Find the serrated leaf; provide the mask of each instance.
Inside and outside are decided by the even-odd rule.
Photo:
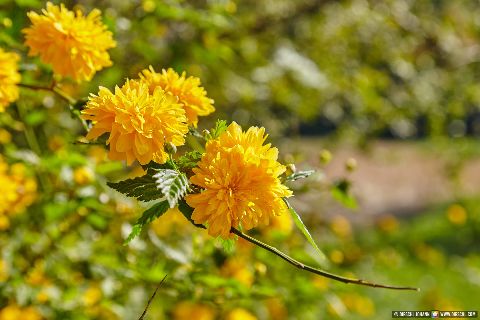
[[[306,170],[304,171],[300,171],[292,174],[286,177],[286,181],[294,181],[299,179],[306,178],[313,174],[316,171],[314,170]]]
[[[297,227],[303,234],[309,243],[310,243],[317,253],[319,257],[322,264],[326,264],[328,260],[327,259],[325,255],[320,249],[316,243],[305,225],[299,215],[285,198],[283,198],[284,201],[287,206],[292,217]]]
[[[214,128],[208,133],[205,136],[206,139],[209,140],[215,139],[219,137],[222,133],[226,131],[228,126],[227,125],[227,121],[225,120],[217,120],[217,121]]]
[[[139,235],[143,228],[143,227],[164,214],[170,207],[168,201],[165,200],[155,204],[151,207],[143,212],[142,216],[138,219],[134,225],[133,224],[132,230],[126,239],[124,245],[128,244],[132,240]]]
[[[185,200],[182,200],[178,202],[178,208],[183,215],[187,218],[187,220],[191,222],[194,226],[205,229],[205,226],[201,225],[202,224],[197,224],[193,221],[191,217],[193,213],[194,209],[187,204]]]
[[[117,191],[126,195],[126,196],[135,198],[141,201],[150,201],[159,199],[164,196],[157,186],[156,180],[153,176],[158,170],[150,168],[144,176],[126,180],[115,183],[111,182],[107,182],[108,186]]]
[[[331,190],[332,197],[339,202],[344,206],[351,209],[356,209],[358,206],[356,199],[352,194],[351,191],[351,184],[348,180],[344,179],[341,180],[335,183]]]
[[[185,174],[175,170],[167,169],[162,169],[157,171],[157,172],[154,176],[157,188],[159,189],[166,198],[171,208],[175,207],[180,199],[186,194],[188,187],[188,179]]]
[[[191,151],[180,157],[176,160],[176,163],[180,170],[181,169],[186,170],[190,170],[195,167],[196,167],[198,163],[201,159],[203,154],[201,152],[197,151]]]

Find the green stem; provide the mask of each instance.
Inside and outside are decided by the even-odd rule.
[[[230,232],[242,238],[247,241],[252,243],[278,256],[289,263],[298,268],[324,277],[345,283],[350,284],[354,284],[372,287],[383,288],[387,289],[400,290],[406,290],[419,291],[419,288],[409,287],[402,287],[386,285],[378,284],[359,279],[348,278],[333,274],[310,266],[304,264],[296,260],[272,246],[266,244],[252,237],[247,235],[236,229],[232,227]]]
[[[40,90],[52,92],[65,101],[69,104],[69,110],[72,115],[80,120],[84,129],[88,132],[89,130],[87,122],[81,118],[81,114],[73,107],[78,101],[69,95],[58,87],[54,81],[51,86],[44,86],[29,84],[20,83],[18,86],[32,90]]]
[[[23,124],[25,137],[30,148],[36,154],[40,157],[42,153],[41,148],[36,135],[32,127],[25,122],[26,115],[26,111],[23,106],[23,102],[18,102],[16,104],[19,116]],[[50,190],[49,185],[48,178],[44,174],[41,168],[37,173],[38,178],[43,190],[47,191]]]

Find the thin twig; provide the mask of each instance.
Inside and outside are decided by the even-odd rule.
[[[338,281],[349,284],[354,284],[380,288],[390,289],[397,290],[405,290],[420,291],[420,288],[408,287],[402,287],[386,285],[378,284],[359,279],[348,278],[333,274],[310,266],[304,264],[296,260],[272,246],[266,244],[252,237],[247,235],[236,229],[232,227],[230,232],[268,251],[273,253],[294,266],[300,269],[305,270],[318,275]]]
[[[153,300],[158,290],[166,278],[167,277],[167,273],[159,283],[156,288],[154,292],[148,301],[146,306],[142,314],[139,318],[138,320],[143,320],[151,303]]]
[[[58,87],[54,80],[50,86],[45,86],[29,84],[19,83],[18,86],[21,87],[33,90],[40,90],[52,92],[65,101],[69,104],[69,110],[73,116],[79,119],[84,129],[88,132],[89,128],[87,122],[83,119],[82,119],[79,111],[75,110],[74,106],[78,101],[69,95]]]

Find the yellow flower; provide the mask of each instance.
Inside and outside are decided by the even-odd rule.
[[[214,101],[207,97],[207,93],[204,88],[200,86],[200,80],[196,77],[191,76],[187,78],[184,71],[181,76],[172,69],[170,67],[168,70],[162,69],[162,73],[156,73],[151,65],[149,69],[145,69],[139,74],[140,78],[148,84],[151,92],[152,92],[158,87],[159,87],[177,97],[179,103],[183,105],[189,125],[197,126],[198,116],[205,116],[215,111],[213,105]]]
[[[107,50],[116,46],[115,42],[112,38],[112,34],[100,20],[101,11],[95,9],[85,16],[80,10],[74,12],[69,10],[62,4],[58,6],[47,1],[47,8],[42,10],[42,15],[32,11],[27,14],[33,25],[23,30],[25,37],[25,44],[30,48],[29,55],[40,55],[41,61],[52,65],[54,73],[63,76],[69,76],[78,81],[90,80],[96,72],[112,64]]]
[[[0,320],[14,320],[18,319],[27,320],[40,320],[43,318],[42,317],[39,312],[35,308],[31,307],[21,308],[19,306],[15,305],[9,305],[0,310]]]
[[[93,121],[93,126],[88,134],[86,139],[94,139],[105,133],[110,133],[107,142],[110,146],[109,158],[113,160],[126,160],[130,165],[134,160],[138,160],[140,164],[147,164],[152,160],[158,163],[163,163],[167,161],[168,155],[164,149],[164,143],[171,143],[176,146],[183,145],[185,141],[184,136],[188,131],[184,111],[173,96],[164,92],[160,87],[150,94],[147,85],[140,81],[128,80],[121,88],[116,87],[114,93],[104,87],[100,87],[98,96],[92,95],[82,113],[84,119]]]
[[[231,278],[235,279],[247,287],[251,287],[254,281],[254,276],[252,272],[248,269],[247,264],[244,258],[240,257],[231,257],[225,261],[220,270],[221,275],[225,277]]]
[[[214,310],[210,307],[206,305],[198,304],[191,302],[184,301],[179,303],[174,307],[173,312],[173,320],[191,320],[193,319],[198,320],[212,320],[215,318],[215,314]]]
[[[21,212],[35,200],[36,196],[36,190],[37,186],[35,180],[27,177],[25,173],[25,168],[23,164],[18,163],[11,166],[4,162],[0,156],[0,216],[13,215]]]
[[[18,99],[19,91],[17,85],[20,81],[21,77],[17,69],[17,63],[20,58],[16,53],[6,52],[0,48],[0,112],[3,112],[8,105]]]
[[[229,312],[226,317],[226,320],[257,320],[257,317],[256,317],[248,311],[244,309],[240,308],[236,308]]]
[[[194,208],[192,219],[199,224],[207,223],[209,235],[216,236],[229,237],[231,227],[237,227],[241,225],[246,231],[260,224],[268,224],[270,219],[275,215],[288,214],[286,205],[281,198],[291,196],[291,191],[281,183],[278,177],[285,171],[285,167],[277,162],[278,150],[269,144],[263,145],[266,137],[264,128],[253,127],[244,133],[239,125],[233,122],[223,134],[217,139],[206,142],[206,152],[199,163],[198,168],[193,169],[194,174],[191,178],[192,183],[204,189],[201,193],[188,195],[186,199],[188,204]]]

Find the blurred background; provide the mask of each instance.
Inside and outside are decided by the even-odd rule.
[[[66,79],[62,88],[80,99],[98,91],[99,84],[112,89],[151,64],[156,70],[169,67],[199,77],[210,98],[215,99],[216,113],[199,121],[200,129],[210,128],[218,117],[244,125],[265,126],[272,143],[279,147],[282,163],[295,163],[298,170],[316,169],[314,176],[290,184],[296,195],[292,203],[331,262],[323,268],[340,274],[388,284],[418,286],[421,292],[401,292],[347,285],[299,271],[273,255],[238,240],[235,249],[190,226],[178,212],[168,212],[128,246],[121,246],[133,223],[145,207],[110,190],[104,183],[141,174],[141,168],[107,160],[103,145],[88,146],[77,142],[84,133],[65,105],[50,93],[22,90],[22,98],[0,115],[0,180],[3,193],[13,179],[23,187],[14,209],[0,206],[0,319],[138,319],[159,281],[168,274],[144,319],[389,319],[392,310],[477,310],[480,281],[480,10],[478,1],[407,0],[383,1],[275,0],[133,1],[106,0],[100,1],[65,1],[66,6],[87,12],[99,8],[118,45],[110,53],[114,65],[99,72],[90,83],[77,84]],[[0,46],[21,55],[22,83],[49,84],[52,75],[49,67],[28,56],[21,30],[29,25],[27,11],[44,9],[46,2],[33,0],[0,0]],[[318,266],[316,254],[288,217],[281,217],[270,226],[250,233],[303,261]]]

